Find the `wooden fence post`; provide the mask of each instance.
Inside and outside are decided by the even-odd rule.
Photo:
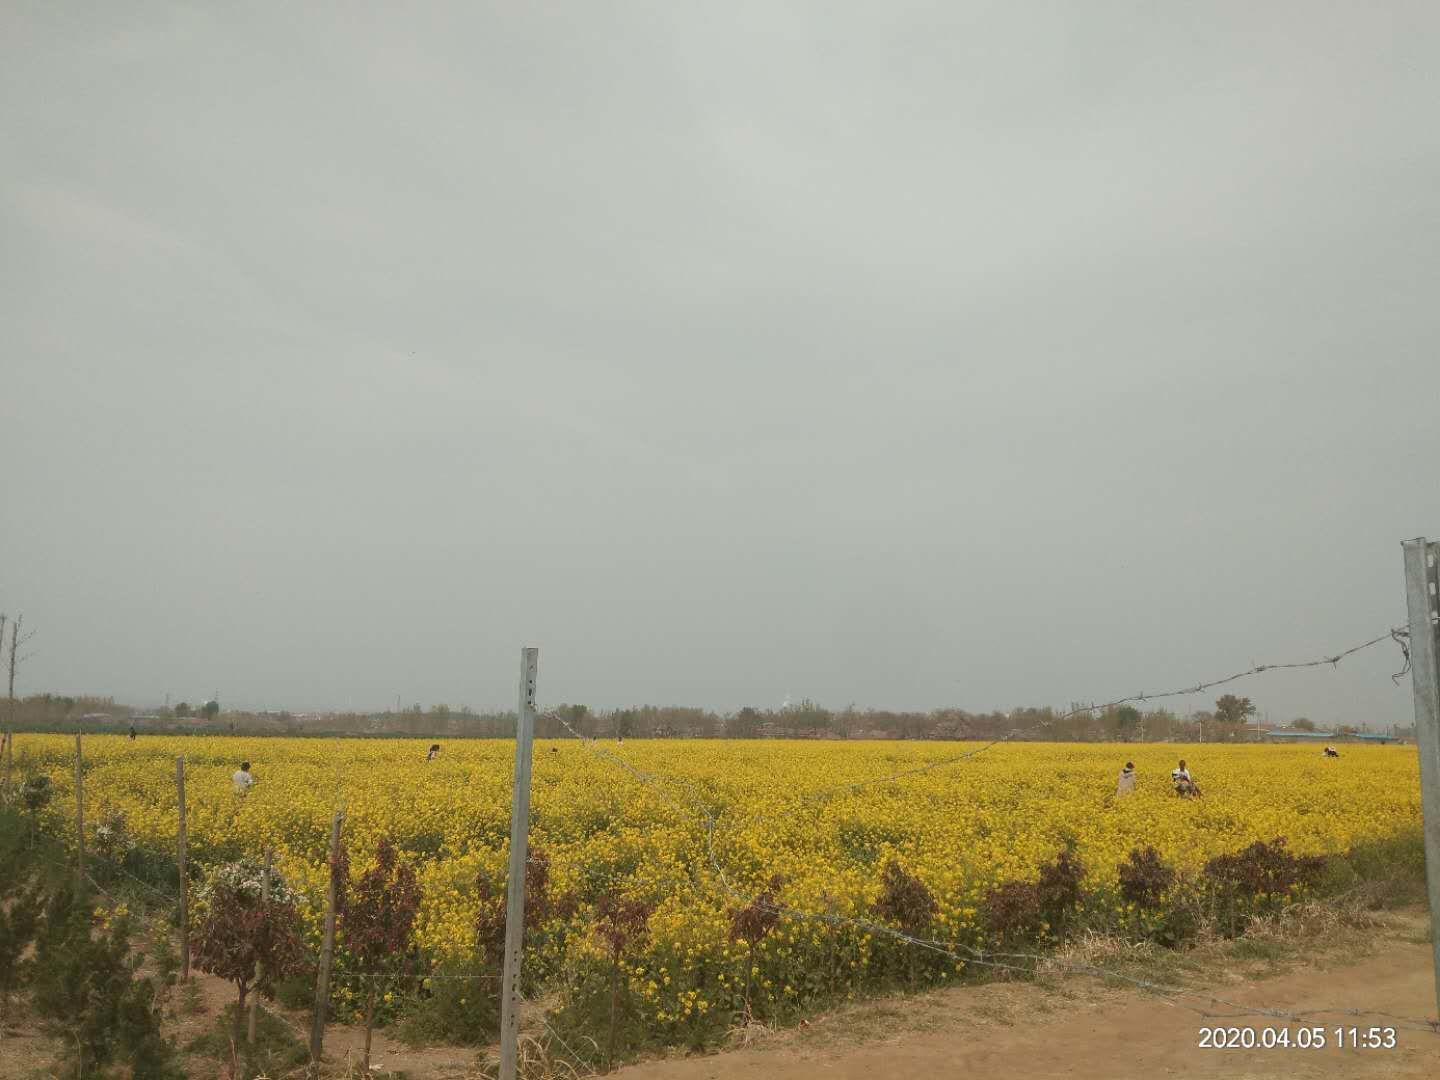
[[[190,943],[187,860],[187,828],[185,782],[185,760],[183,756],[176,756],[176,771],[178,814],[177,855],[179,890],[181,984],[188,983],[190,978]]]
[[[85,852],[83,762],[82,735],[77,733],[76,738],[75,782],[77,833],[77,861],[76,865],[77,895],[83,897],[86,893]]]
[[[313,1075],[317,1075],[323,1053],[323,1043],[329,992],[329,981],[334,947],[337,891],[337,877],[339,866],[339,851],[343,812],[337,810],[332,823],[329,864],[330,868],[324,936],[320,958],[310,1044],[311,1070]]]
[[[255,971],[255,978],[256,988],[252,994],[249,1011],[247,1034],[247,1044],[253,1046],[255,1042],[259,992],[258,985],[261,969],[257,960]],[[261,895],[262,905],[268,905],[270,893],[270,883],[271,867],[273,855],[267,849],[265,865],[262,878]]]

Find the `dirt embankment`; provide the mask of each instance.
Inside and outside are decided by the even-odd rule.
[[[1012,1080],[1331,1080],[1368,1077],[1419,1080],[1440,1076],[1440,1031],[1397,1029],[1394,1048],[1360,1049],[1336,1046],[1334,1028],[1385,1026],[1393,1020],[1328,1013],[1306,1022],[1325,1027],[1325,1049],[1205,1049],[1200,1046],[1202,1027],[1300,1027],[1258,1015],[1215,1019],[1132,990],[1114,990],[1082,977],[1039,982],[1022,982],[960,987],[910,998],[869,1001],[842,1008],[795,1030],[756,1034],[749,1047],[705,1056],[650,1061],[611,1073],[618,1080],[878,1080],[910,1076],[936,1080],[999,1076]],[[1187,977],[1188,986],[1247,1005],[1298,1013],[1347,1006],[1414,1019],[1437,1016],[1430,945],[1424,941],[1427,913],[1414,910],[1392,916],[1366,934],[1343,933],[1343,944],[1311,938],[1311,949],[1331,948],[1296,959],[1296,942],[1268,957],[1242,941],[1233,948],[1253,955],[1249,963],[1226,963],[1211,956],[1199,958]],[[476,1050],[456,1047],[410,1048],[377,1031],[373,1053],[380,1075],[402,1073],[411,1080],[475,1080]],[[21,1009],[0,1039],[0,1080],[31,1080],[44,1075],[59,1044],[38,1034]],[[234,993],[226,983],[199,975],[197,1008],[168,1027],[181,1044],[211,1025]],[[331,1025],[325,1045],[337,1076],[357,1073],[363,1033],[353,1027]],[[216,1062],[190,1058],[185,1063],[190,1075],[213,1075]],[[303,1039],[304,1014],[287,1014],[283,1021]]]
[[[959,988],[889,1005],[866,1004],[795,1031],[776,1035],[753,1047],[709,1057],[651,1062],[617,1071],[616,1080],[879,1080],[890,1077],[959,1078],[1004,1077],[1008,1080],[1171,1080],[1177,1078],[1240,1080],[1332,1080],[1373,1077],[1403,1080],[1440,1077],[1440,1032],[1398,1030],[1394,1049],[1340,1049],[1334,1045],[1334,1027],[1388,1025],[1389,1019],[1328,1014],[1309,1022],[1324,1024],[1330,1045],[1324,1049],[1201,1049],[1200,1028],[1207,1026],[1285,1027],[1282,1021],[1253,1016],[1213,1021],[1157,999],[1071,982],[1056,993],[1030,983]],[[1216,992],[1233,1001],[1295,1012],[1346,1005],[1408,1017],[1436,1017],[1435,985],[1429,945],[1383,942],[1367,960],[1342,966],[1304,965],[1277,977],[1223,984]]]

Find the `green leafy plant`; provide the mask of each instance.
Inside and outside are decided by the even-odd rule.
[[[891,858],[882,871],[882,892],[870,909],[875,916],[899,927],[906,935],[917,936],[928,931],[940,907],[927,885],[905,870],[896,859]],[[906,981],[913,987],[919,976],[917,951],[906,943],[903,948]]]
[[[609,1020],[606,1058],[608,1066],[613,1066],[617,1031],[620,979],[622,961],[628,949],[644,940],[648,930],[648,920],[654,909],[654,905],[638,898],[625,898],[612,893],[601,895],[595,909],[595,933],[605,952],[610,964]]]
[[[745,988],[743,998],[743,1022],[747,1024],[752,1020],[751,1001],[754,974],[756,970],[756,949],[780,922],[780,912],[775,900],[784,883],[782,875],[776,874],[771,877],[766,889],[744,906],[730,911],[731,924],[729,938],[732,942],[744,941],[747,947]]]
[[[21,800],[31,817],[31,840],[32,846],[39,834],[39,815],[53,800],[53,790],[49,777],[43,773],[27,779],[22,789]]]

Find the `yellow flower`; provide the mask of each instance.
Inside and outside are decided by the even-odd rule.
[[[938,907],[931,932],[945,942],[982,944],[981,909],[986,890],[1002,880],[1031,880],[1069,836],[1086,869],[1090,911],[1107,901],[1126,918],[1145,914],[1119,898],[1117,868],[1133,848],[1153,845],[1178,870],[1197,871],[1212,857],[1281,835],[1300,855],[1341,851],[1365,839],[1395,835],[1419,825],[1418,763],[1411,748],[1357,746],[1346,754],[1344,770],[1327,768],[1311,747],[1130,745],[1119,760],[1134,760],[1139,778],[1134,794],[1114,799],[1116,746],[1084,744],[1006,744],[952,765],[846,791],[835,789],[950,758],[965,746],[919,742],[629,741],[620,754],[637,769],[675,781],[648,782],[579,747],[540,740],[535,753],[531,850],[548,855],[554,896],[593,895],[592,878],[654,905],[643,939],[621,955],[625,978],[669,1019],[712,1005],[686,986],[719,986],[727,1004],[751,976],[763,990],[779,984],[785,994],[810,993],[806,979],[824,962],[863,990],[893,969],[894,939],[858,928],[782,919],[751,956],[744,940],[731,940],[731,912],[781,873],[780,904],[846,919],[874,919],[882,868],[892,858],[928,888]],[[346,808],[344,835],[356,877],[373,861],[376,841],[386,834],[415,866],[423,897],[415,928],[417,944],[442,961],[472,959],[481,871],[498,889],[506,879],[513,747],[502,740],[449,740],[440,764],[423,762],[428,740],[231,739],[219,736],[155,737],[138,742],[107,735],[85,737],[87,794],[97,805],[124,815],[131,838],[144,850],[170,853],[176,843],[175,757],[185,755],[190,860],[199,874],[231,847],[256,855],[273,848],[276,869],[303,899],[301,915],[313,948],[322,933],[330,820],[338,804]],[[15,741],[16,764],[31,763],[51,777],[55,807],[74,805],[73,736],[19,734]],[[556,971],[572,960],[602,961],[590,910],[583,908],[526,953]],[[1198,803],[1173,797],[1167,773],[1184,755],[1207,795]],[[230,788],[235,762],[249,758],[260,784],[242,800]],[[699,804],[726,807],[711,831]],[[127,914],[119,904],[105,922]]]

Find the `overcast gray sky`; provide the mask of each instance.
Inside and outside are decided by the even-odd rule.
[[[0,606],[39,631],[19,689],[109,693],[137,704],[209,694],[250,707],[383,707],[386,702],[513,705],[519,646],[539,644],[541,701],[777,705],[786,694],[840,706],[992,708],[1119,696],[1338,650],[1405,621],[1400,540],[1439,532],[1439,7],[1432,3],[455,4],[418,6],[10,3],[0,19]],[[1256,678],[1243,689],[1273,716],[1409,723],[1411,694],[1388,644],[1330,671]]]

